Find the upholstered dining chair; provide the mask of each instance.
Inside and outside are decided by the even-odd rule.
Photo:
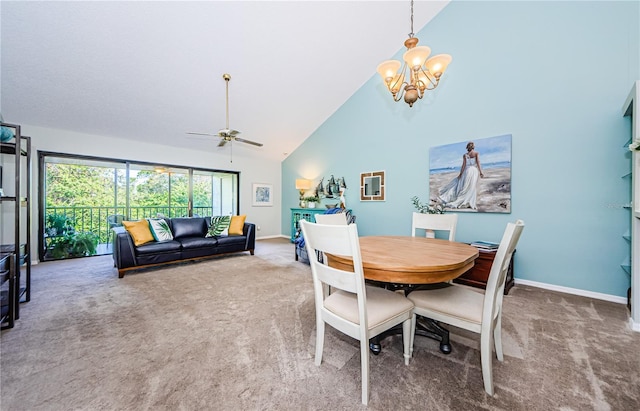
[[[449,284],[442,288],[415,291],[409,294],[408,298],[414,303],[414,314],[423,316],[480,334],[480,345],[481,365],[485,391],[490,395],[494,394],[492,374],[492,350],[494,345],[498,360],[503,362],[503,354],[501,338],[501,320],[503,296],[506,276],[510,260],[524,227],[523,220],[518,220],[514,223],[508,223],[504,233],[491,268],[484,295],[463,286]],[[411,354],[413,351],[413,343],[415,328],[412,329]],[[414,321],[411,327],[416,327]]]
[[[412,223],[412,236],[415,237],[417,228],[426,230],[426,237],[431,238],[435,238],[435,231],[448,231],[449,235],[449,241],[454,241],[458,217],[458,215],[453,213],[447,214],[429,214],[413,212]]]
[[[320,224],[339,225],[347,225],[347,218],[345,213],[336,213],[334,214],[319,214],[315,215],[315,222]]]
[[[403,349],[405,364],[408,365],[410,357],[410,334],[413,315],[413,304],[403,295],[381,288],[365,285],[360,246],[356,224],[344,225],[313,224],[301,219],[300,224],[305,240],[308,256],[316,256],[316,251],[350,257],[353,261],[353,271],[345,271],[320,263],[317,258],[310,258],[310,262],[313,280],[316,312],[316,339],[315,364],[319,366],[322,361],[325,323],[345,334],[360,341],[362,401],[366,406],[369,398],[369,339],[399,324],[403,326]],[[330,294],[325,293],[325,284],[335,290]]]

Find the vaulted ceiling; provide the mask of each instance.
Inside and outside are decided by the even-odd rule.
[[[117,137],[179,147],[187,146],[200,150],[226,150],[230,147],[217,147],[218,137],[202,138],[187,136],[188,131],[215,133],[225,126],[225,85],[221,74],[230,72],[230,127],[242,131],[240,137],[265,143],[262,148],[236,143],[233,147],[234,156],[264,156],[282,161],[373,75],[378,63],[389,58],[400,49],[410,30],[410,1],[185,1],[31,2],[3,0],[0,4],[1,26],[1,111],[5,120],[14,123],[68,130],[95,135]],[[415,5],[414,32],[418,31],[448,3],[418,0]]]

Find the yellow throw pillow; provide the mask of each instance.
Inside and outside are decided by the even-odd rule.
[[[133,239],[135,245],[138,246],[149,242],[156,241],[152,234],[147,220],[144,219],[139,221],[124,221],[122,223]]]
[[[232,236],[233,235],[243,235],[243,230],[246,217],[246,215],[242,215],[238,216],[232,216],[231,219],[230,225],[228,229],[228,235]]]

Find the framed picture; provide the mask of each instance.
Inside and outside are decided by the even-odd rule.
[[[253,201],[252,206],[273,206],[273,184],[253,183],[252,192]]]
[[[511,148],[512,138],[511,134],[492,137],[462,141],[457,143],[434,147],[430,149],[429,189],[431,202],[442,206],[449,211],[459,211],[483,213],[511,213]]]

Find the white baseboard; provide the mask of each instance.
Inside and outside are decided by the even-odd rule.
[[[636,332],[640,332],[640,323],[636,322],[634,322],[633,318],[629,317],[629,326],[631,330]]]
[[[284,238],[288,239],[290,238],[289,236],[281,235],[269,235],[271,236],[266,236],[256,237],[256,240],[272,239],[277,238]]]
[[[550,284],[527,280],[519,279],[514,279],[515,284],[519,284],[566,293],[581,296],[627,305],[627,301],[626,297],[622,297],[589,291],[567,287],[554,285]]]

